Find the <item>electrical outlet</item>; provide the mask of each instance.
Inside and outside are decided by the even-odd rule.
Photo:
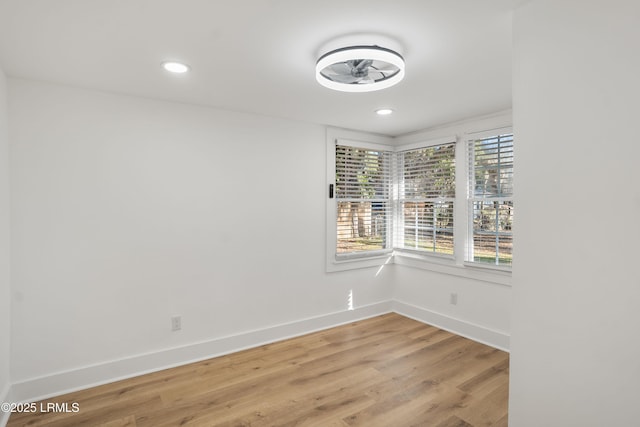
[[[453,305],[457,305],[458,299],[458,294],[456,293],[451,293],[450,296],[450,304]]]
[[[172,316],[171,319],[171,329],[173,332],[181,330],[181,316]]]

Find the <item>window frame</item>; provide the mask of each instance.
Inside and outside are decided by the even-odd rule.
[[[405,254],[410,256],[415,259],[429,259],[447,262],[451,262],[455,261],[456,253],[456,229],[458,204],[458,142],[456,136],[448,136],[421,141],[410,144],[397,145],[394,150],[395,154],[411,151],[425,149],[437,146],[452,144],[454,145],[454,163],[455,195],[453,199],[453,254],[446,254],[404,247],[399,243],[403,233],[400,230],[404,228],[404,221],[401,209],[402,200],[400,192],[399,185],[400,178],[403,173],[399,168],[399,161],[393,162],[397,165],[396,173],[394,176],[394,186],[395,192],[394,196],[395,208],[394,223],[395,227],[394,240],[394,254],[399,255]]]
[[[465,204],[466,236],[464,250],[463,254],[464,260],[463,264],[468,267],[497,271],[508,272],[512,272],[512,264],[508,265],[500,265],[470,260],[474,245],[474,230],[473,232],[474,221],[473,202],[479,198],[472,194],[471,183],[471,143],[475,141],[509,134],[513,135],[514,145],[516,137],[511,126],[507,126],[478,132],[465,133],[463,141],[464,155],[466,175],[465,184]],[[500,202],[509,201],[513,204],[515,194],[509,196],[490,198],[485,198]]]
[[[325,191],[326,199],[326,272],[332,272],[380,266],[389,263],[393,256],[393,194],[390,190],[390,213],[387,218],[387,249],[350,254],[337,255],[337,207],[338,201],[335,196],[336,184],[335,180],[336,172],[336,145],[343,145],[375,150],[394,152],[394,147],[390,144],[391,138],[381,136],[369,135],[354,131],[329,128],[327,132],[326,147],[327,169],[327,175]],[[331,184],[334,190],[333,198],[329,195]],[[393,160],[389,163],[392,169],[389,174],[393,175]]]
[[[335,181],[334,196],[337,213],[338,205],[342,202],[351,203],[355,202],[359,203],[369,201],[372,203],[386,203],[384,228],[385,232],[384,248],[364,251],[354,251],[343,253],[336,252],[336,261],[343,261],[351,259],[364,258],[380,255],[384,255],[393,250],[393,216],[394,212],[392,186],[393,178],[392,173],[393,151],[388,149],[381,145],[342,139],[337,139],[335,145],[337,152],[337,147],[345,147],[372,152],[383,153],[383,161],[386,163],[387,169],[383,175],[387,181],[383,185],[386,189],[386,193],[387,197],[375,197],[371,198],[359,197],[353,197],[339,198],[340,185]],[[354,189],[361,190],[362,186],[356,185],[355,187],[347,186],[352,192]],[[336,242],[337,244],[339,240],[336,232]],[[336,176],[337,174],[337,162],[333,161],[336,165]],[[336,216],[336,223],[338,220]],[[336,231],[338,227],[336,224]]]
[[[510,111],[501,113],[442,127],[442,129],[427,130],[395,138],[344,129],[326,127],[326,166],[327,174],[325,190],[326,204],[326,271],[331,272],[345,271],[354,269],[377,267],[376,276],[385,265],[396,264],[499,285],[512,286],[512,274],[511,267],[503,267],[466,261],[469,239],[474,239],[468,228],[468,141],[483,135],[491,136],[514,132],[510,120]],[[328,198],[329,184],[335,184],[335,150],[336,140],[351,141],[359,146],[390,150],[396,152],[424,148],[455,141],[455,169],[454,236],[454,257],[435,253],[399,248],[396,243],[398,222],[398,184],[396,179],[393,184],[392,200],[394,207],[392,232],[393,250],[350,259],[336,259],[337,227],[337,200]],[[392,160],[393,176],[397,173],[397,160]]]

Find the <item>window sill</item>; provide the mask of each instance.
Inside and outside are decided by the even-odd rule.
[[[444,274],[510,287],[512,283],[512,275],[510,270],[489,265],[480,265],[473,263],[456,264],[455,260],[451,256],[437,254],[429,255],[419,254],[415,252],[396,249],[392,252],[380,253],[372,256],[328,261],[326,267],[327,272],[338,272],[366,268],[380,268],[386,265],[393,264],[401,265]]]
[[[474,262],[464,262],[464,266],[469,268],[476,269],[483,271],[489,271],[501,274],[507,274],[510,276],[512,271],[510,267],[506,267],[494,265],[486,263]]]
[[[402,265],[445,274],[506,286],[511,286],[512,282],[511,271],[503,268],[466,263],[462,265],[456,264],[452,258],[444,256],[428,256],[396,250],[393,254],[393,262],[398,265]]]
[[[327,261],[326,272],[333,272],[346,271],[355,269],[379,267],[393,263],[393,253],[389,251],[387,252],[382,252],[378,254],[364,257],[354,257],[350,258],[346,257],[336,260],[336,259]]]

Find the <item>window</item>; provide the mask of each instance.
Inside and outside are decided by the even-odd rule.
[[[500,116],[498,126],[484,127],[490,131],[469,134],[461,125],[452,135],[441,137],[441,129],[431,138],[418,134],[398,138],[396,146],[392,138],[339,129],[327,129],[327,182],[328,186],[326,210],[326,267],[328,272],[374,267],[381,271],[384,265],[392,263],[509,285],[513,243],[513,133]]]
[[[469,187],[468,191],[469,227],[469,238],[467,261],[479,263],[484,263],[500,266],[510,266],[512,262],[512,256],[513,236],[512,232],[513,214],[513,134],[508,133],[491,136],[471,138],[468,146],[469,160]]]
[[[399,176],[398,183],[398,221],[396,245],[399,248],[453,256],[454,252],[455,159],[455,142],[439,145],[398,152],[397,155]]]
[[[335,147],[335,175],[336,223],[336,259],[369,255],[391,249],[391,152],[379,149],[338,144]]]

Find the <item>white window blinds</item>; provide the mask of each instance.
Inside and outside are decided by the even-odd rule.
[[[467,261],[475,262],[488,263],[500,266],[510,266],[512,262],[513,237],[512,233],[513,211],[513,133],[493,136],[469,140],[469,210],[470,234],[472,238],[469,245]]]
[[[398,248],[416,250],[440,254],[453,255],[454,245],[453,238],[454,230],[455,174],[455,142],[440,145],[398,152],[398,224],[396,244]]]
[[[391,152],[337,144],[335,155],[336,190],[335,195],[337,207],[336,217],[337,241],[336,254],[337,258],[352,255],[363,254],[390,249],[391,213]]]

